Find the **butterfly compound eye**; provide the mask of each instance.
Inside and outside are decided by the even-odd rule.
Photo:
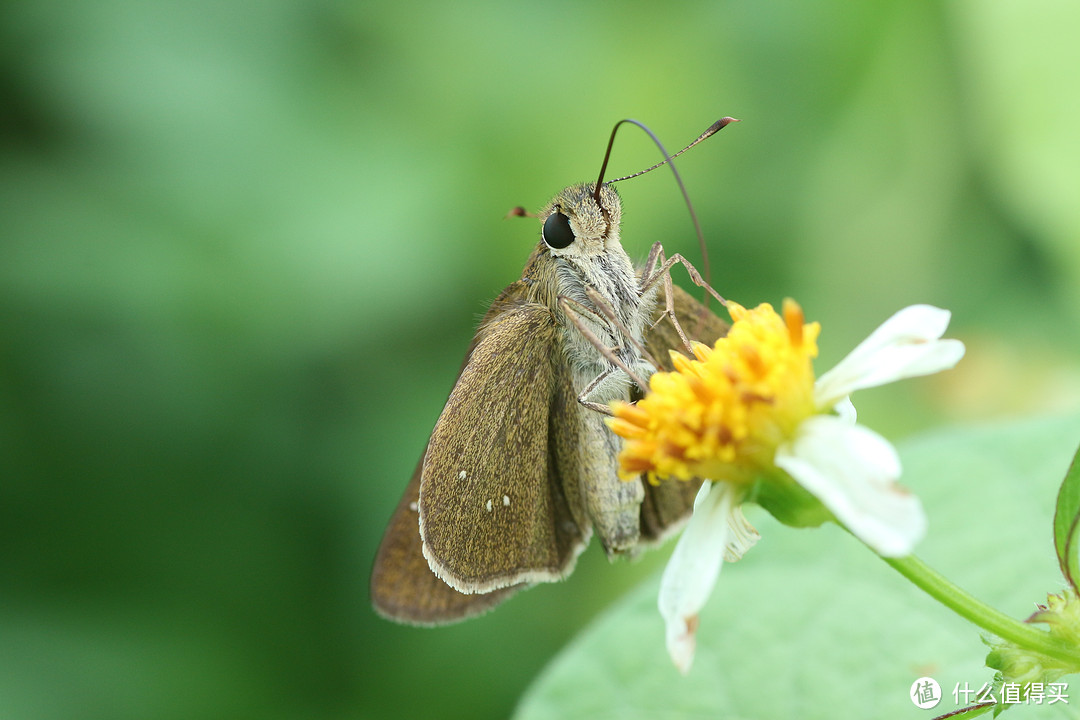
[[[549,216],[543,225],[542,236],[546,244],[550,247],[556,249],[561,249],[567,247],[575,241],[575,235],[570,225],[568,217],[560,212],[556,211]]]

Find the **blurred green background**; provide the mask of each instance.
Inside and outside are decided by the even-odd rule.
[[[745,304],[795,297],[823,326],[821,368],[827,368],[887,315],[914,301],[953,309],[951,334],[967,341],[970,353],[955,373],[859,397],[860,418],[894,438],[939,423],[1075,409],[1080,403],[1080,97],[1079,5],[1069,0],[845,3],[780,0],[721,2],[389,3],[282,0],[179,3],[44,1],[0,7],[0,718],[504,718],[529,681],[585,622],[662,563],[667,551],[611,566],[593,546],[568,583],[531,589],[482,619],[440,630],[405,629],[375,618],[366,583],[375,546],[445,399],[479,314],[502,287],[516,278],[539,232],[534,220],[503,220],[515,204],[537,209],[565,184],[595,178],[611,124],[625,116],[645,121],[674,150],[724,114],[744,120],[683,157],[679,165],[708,238],[715,287]],[[654,240],[698,260],[692,226],[670,174],[659,172],[622,184],[624,244],[641,258]],[[632,173],[659,157],[643,133],[627,128],[616,145],[611,173]]]

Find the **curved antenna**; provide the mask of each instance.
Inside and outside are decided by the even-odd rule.
[[[633,119],[624,119],[617,122],[611,134],[594,192],[594,201],[600,206],[600,194],[604,176],[616,134],[622,123],[629,123],[637,126],[649,135],[664,156],[664,160],[642,171],[610,181],[609,184],[637,177],[666,164],[670,166],[688,209],[699,241],[699,246],[703,260],[705,283],[711,285],[711,271],[703,233],[687,192],[673,161],[677,157],[717,132],[729,124],[738,120],[731,117],[724,117],[714,123],[692,142],[674,155],[669,155],[657,136],[645,124]]]
[[[731,117],[724,117],[717,121],[707,129],[697,138],[681,150],[669,157],[665,155],[665,159],[658,163],[648,168],[632,174],[614,179],[609,181],[610,184],[634,178],[658,168],[678,157],[704,140],[708,138],[732,122],[739,122],[739,120]],[[648,132],[648,128],[643,128]]]

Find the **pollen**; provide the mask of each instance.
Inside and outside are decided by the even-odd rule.
[[[687,480],[696,477],[750,482],[765,465],[771,466],[776,447],[792,436],[800,423],[816,412],[813,396],[814,376],[811,363],[817,352],[818,323],[806,324],[802,310],[793,300],[785,300],[781,316],[768,303],[749,310],[733,302],[727,306],[733,321],[728,334],[711,347],[695,342],[692,359],[672,351],[673,372],[657,372],[650,378],[650,392],[636,404],[613,402],[609,427],[626,442],[619,458],[621,478],[628,480],[643,474]]]

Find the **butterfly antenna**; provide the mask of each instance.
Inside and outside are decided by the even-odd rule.
[[[648,168],[633,174],[610,180],[610,184],[634,178],[649,172],[666,164],[670,166],[688,209],[697,235],[703,260],[705,282],[711,285],[711,271],[704,236],[684,184],[675,166],[673,159],[710,137],[729,124],[738,120],[731,117],[724,117],[714,123],[693,141],[674,155],[669,155],[658,137],[645,124],[633,119],[623,119],[616,124],[612,131],[594,192],[594,200],[599,205],[601,188],[617,131],[622,124],[627,123],[633,124],[646,132],[660,150],[664,157],[662,161]]]

